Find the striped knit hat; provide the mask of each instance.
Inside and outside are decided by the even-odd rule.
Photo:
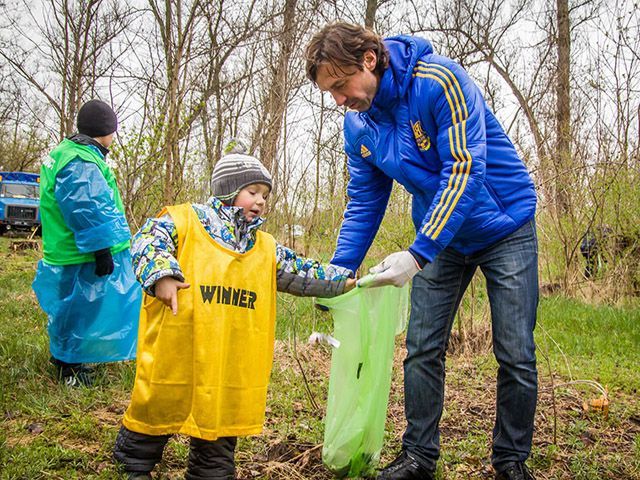
[[[231,204],[241,189],[251,184],[260,183],[267,185],[271,191],[272,187],[272,180],[270,172],[265,168],[257,158],[246,154],[244,146],[240,143],[234,140],[226,150],[227,154],[222,157],[215,166],[212,175],[211,183],[212,195],[217,197],[225,203]]]

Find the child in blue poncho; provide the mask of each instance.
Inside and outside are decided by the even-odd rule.
[[[66,138],[52,150],[41,166],[41,193],[40,208],[44,257],[39,263],[35,279],[32,286],[43,310],[47,313],[51,360],[56,368],[57,378],[67,386],[92,385],[92,371],[84,364],[125,360],[135,358],[141,291],[132,270],[129,248],[130,231],[124,213],[124,208],[113,171],[105,161],[117,127],[117,118],[110,106],[99,100],[90,100],[79,109],[77,120],[78,133]]]

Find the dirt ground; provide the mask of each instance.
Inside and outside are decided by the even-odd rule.
[[[596,389],[575,385],[564,385],[568,380],[550,376],[541,358],[539,364],[539,393],[533,452],[530,462],[538,480],[586,478],[612,478],[627,479],[640,478],[637,468],[637,439],[640,432],[640,420],[637,396],[613,393],[608,394],[610,403],[608,413],[591,408],[586,412],[583,403],[598,399],[600,395]],[[441,423],[442,458],[441,479],[483,479],[494,478],[490,460],[490,440],[494,419],[495,397],[495,379],[490,366],[463,354],[452,356],[448,361],[445,409]],[[321,456],[322,445],[302,444],[269,436],[269,426],[290,420],[270,416],[265,431],[265,454],[261,456],[239,455],[239,474],[242,479],[262,478],[287,479],[328,479],[333,478],[322,465]],[[403,405],[402,362],[404,351],[400,340],[396,354],[387,420],[387,434],[382,454],[382,464],[391,461],[399,451],[404,427]],[[303,345],[298,347],[297,355],[310,382],[328,375],[331,356],[324,350]],[[275,369],[300,369],[288,348],[280,342],[276,350]],[[591,460],[602,467],[593,467]]]
[[[551,377],[541,358],[539,364],[539,394],[533,452],[529,462],[538,480],[640,479],[638,468],[640,452],[640,403],[637,394],[609,392],[609,414],[599,410],[585,411],[583,403],[599,399],[597,390],[580,384],[566,385],[567,379]],[[290,343],[277,342],[267,418],[263,434],[243,441],[237,452],[238,478],[242,480],[255,479],[301,480],[306,479],[328,480],[334,478],[322,464],[322,444],[304,439],[321,438],[322,420],[326,403],[326,380],[329,376],[330,354],[328,348],[298,343],[295,352]],[[439,470],[439,479],[453,480],[494,478],[490,464],[491,434],[494,418],[495,388],[493,359],[483,351],[478,354],[454,354],[448,360],[445,410],[441,422],[442,455]],[[392,460],[399,451],[404,428],[402,372],[403,341],[398,339],[387,419],[386,434],[381,456],[382,466]],[[104,450],[113,448],[96,437],[74,438],[61,436],[55,441],[63,447],[83,452],[96,459],[87,467],[101,478],[111,478],[114,467]],[[158,479],[176,480],[183,478],[188,439],[176,438],[154,475]],[[128,394],[120,391],[112,405],[98,407],[85,413],[95,419],[97,430],[114,432],[127,406]],[[36,423],[21,429],[13,425],[18,419],[4,418],[9,431],[23,431],[22,436],[8,438],[8,447],[31,443],[43,429]],[[301,379],[303,373],[310,387],[308,395],[288,382]],[[275,398],[275,392],[283,395]]]

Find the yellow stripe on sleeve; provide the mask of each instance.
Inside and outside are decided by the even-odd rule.
[[[452,155],[456,161],[454,164],[452,174],[449,179],[447,187],[443,193],[437,206],[433,211],[429,221],[424,226],[422,232],[426,234],[426,230],[429,229],[442,208],[448,203],[449,195],[457,173],[457,164],[463,160],[458,154],[452,143],[450,141],[450,147]],[[456,109],[452,98],[450,94],[454,93],[452,85],[450,82],[445,83],[442,78],[442,74],[435,70],[434,73],[423,73],[425,72],[414,73],[414,76],[422,78],[429,78],[435,81],[441,85],[444,91],[448,103],[451,110],[452,122],[455,126],[456,122],[456,110],[460,111],[459,107]]]
[[[443,75],[449,79],[455,88],[461,103],[464,110],[464,119],[468,118],[468,113],[465,96],[462,90],[456,76],[452,71],[445,67],[441,65],[432,63],[427,63],[422,61],[418,61],[418,68],[426,68],[435,69],[441,71]]]
[[[450,70],[443,66],[419,61],[414,71],[414,77],[425,78],[430,78],[442,86],[445,96],[451,110],[452,120],[452,125],[449,131],[449,142],[451,154],[455,161],[447,186],[442,194],[438,203],[429,220],[420,231],[434,240],[438,237],[452,213],[467,184],[472,161],[472,157],[467,149],[466,134],[466,120],[469,116],[465,98],[461,88],[455,76]]]
[[[466,168],[463,174],[457,177],[455,189],[457,192],[453,201],[446,210],[446,214],[436,230],[428,233],[433,235],[432,238],[436,239],[446,224],[465,188],[468,181],[471,166],[472,162],[472,158],[466,146],[466,121],[461,124],[462,131],[463,147],[464,156],[466,156],[466,160],[459,164],[461,170],[466,163]],[[460,180],[462,180],[462,184],[460,188],[457,187]],[[437,220],[435,224],[439,224]]]
[[[414,70],[414,76],[418,77],[429,78],[437,81],[443,88],[446,97],[452,112],[452,123],[460,122],[466,118],[461,108],[461,100],[454,85],[445,73],[435,68],[429,68],[418,66]]]

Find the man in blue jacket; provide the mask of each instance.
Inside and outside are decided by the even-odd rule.
[[[430,42],[416,37],[400,36],[382,40],[378,35],[357,25],[338,23],[327,26],[315,35],[306,50],[307,76],[323,91],[330,92],[338,106],[348,107],[343,126],[350,179],[348,187],[349,199],[332,263],[356,271],[374,238],[383,218],[394,179],[413,195],[412,215],[417,234],[414,243],[403,251],[393,253],[370,271],[375,274],[365,286],[402,285],[413,279],[405,368],[405,411],[407,422],[401,455],[378,475],[381,480],[433,479],[439,452],[439,422],[443,409],[446,348],[455,314],[465,291],[478,266],[486,278],[492,318],[494,353],[498,362],[496,422],[494,426],[492,460],[497,479],[533,479],[524,462],[530,454],[537,394],[537,373],[533,333],[538,300],[537,243],[534,219],[536,196],[532,181],[513,145],[485,101],[478,87],[458,63],[434,53]]]

